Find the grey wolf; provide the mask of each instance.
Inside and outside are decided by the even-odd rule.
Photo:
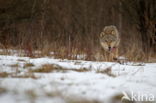
[[[118,50],[120,42],[119,32],[118,31],[116,27],[117,26],[111,25],[109,26],[105,26],[103,30],[100,34],[100,43],[105,52],[105,56],[106,54],[109,61],[113,60],[117,60],[118,56]]]

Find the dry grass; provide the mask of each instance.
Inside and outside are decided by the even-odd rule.
[[[142,50],[138,50],[140,49],[133,47],[135,48],[132,48],[128,51],[127,52],[125,55],[128,59],[128,60],[133,61],[147,61],[147,60],[146,56]]]
[[[99,69],[95,72],[98,73],[107,74],[107,75],[112,77],[116,77],[117,76],[113,74],[112,71],[112,67],[107,67],[108,68],[101,70]]]
[[[90,71],[90,70],[86,68],[74,69],[70,68],[72,69],[65,68],[55,64],[45,64],[40,67],[33,70],[30,70],[30,72],[44,72],[45,73],[52,72],[56,71],[61,72],[73,71],[80,72],[86,72]]]
[[[78,72],[86,72],[90,71],[90,69],[84,68],[81,68],[77,69],[68,69],[70,70]]]
[[[26,63],[25,65],[24,63],[24,68],[33,67],[35,65],[32,63]]]
[[[3,78],[10,76],[9,75],[9,73],[5,72],[0,72],[0,77]]]
[[[55,48],[50,48],[54,46],[48,46],[47,43],[43,49],[39,49],[40,53],[38,54],[34,54],[33,58],[47,56],[51,56],[57,58],[68,59],[72,59],[77,60],[79,55],[86,55],[82,58],[80,59],[84,60],[88,60],[103,61],[108,61],[108,54],[106,54],[103,52],[103,48],[102,51],[99,46],[93,48],[95,49],[85,50],[84,50],[79,47],[75,47],[71,48],[65,47],[60,46],[59,48],[53,47]],[[119,49],[119,56],[123,56],[128,58],[129,61],[134,61],[138,62],[142,61],[147,62],[156,62],[156,56],[154,52],[148,53],[150,54],[145,54],[141,48],[142,47],[136,44],[138,43],[133,43],[131,44],[130,43],[123,45],[126,47],[121,46]],[[11,51],[5,50],[1,51],[0,50],[0,54],[5,55],[10,55],[13,53],[7,53]],[[27,62],[26,61],[22,59],[18,59],[17,61],[23,62]],[[34,49],[32,50],[34,50],[33,52],[36,50]],[[53,52],[53,54],[50,53]],[[27,67],[26,65],[25,67]],[[100,47],[100,44],[99,45]],[[29,68],[29,65],[28,66]]]
[[[49,64],[45,64],[40,67],[34,70],[30,70],[30,72],[43,72],[47,73],[55,70],[61,69],[63,68],[55,65]]]
[[[4,88],[0,87],[0,94],[2,94],[6,92],[7,90]]]
[[[25,62],[27,61],[23,59],[19,59],[16,61]]]
[[[1,72],[0,74],[0,78],[5,78],[9,77],[14,78],[28,78],[37,79],[37,78],[34,74],[30,73],[26,73],[22,75],[18,75],[15,73],[11,73]]]
[[[37,97],[37,94],[34,92],[36,91],[30,90],[28,90],[24,92],[29,96],[29,97],[32,101],[33,100]]]
[[[13,64],[9,66],[15,68],[19,67],[19,64],[18,63],[17,64]]]
[[[66,99],[66,102],[69,103],[102,103],[100,101],[96,100],[89,100],[81,98],[82,99],[78,98],[80,99],[74,97],[72,98],[70,98]]]
[[[22,75],[11,75],[12,78],[27,78],[38,79],[34,74],[30,73],[26,73]]]
[[[0,51],[0,55],[10,55],[11,54],[10,51],[6,50],[8,49],[3,48],[2,47],[3,51]]]
[[[111,103],[132,103],[134,102],[130,102],[125,100],[122,101],[122,97],[125,96],[121,93],[122,94],[117,94],[112,97],[111,99]]]

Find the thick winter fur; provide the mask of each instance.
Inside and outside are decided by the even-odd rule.
[[[100,43],[105,52],[105,56],[107,56],[107,60],[110,61],[114,60],[118,58],[118,49],[120,41],[119,33],[116,27],[116,26],[111,25],[109,26],[105,26],[103,30],[100,34]]]

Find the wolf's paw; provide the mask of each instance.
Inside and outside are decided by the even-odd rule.
[[[121,64],[126,64],[128,61],[128,59],[124,57],[120,56],[122,57],[118,57],[116,61]]]
[[[113,60],[116,61],[119,59],[115,57],[114,56]]]

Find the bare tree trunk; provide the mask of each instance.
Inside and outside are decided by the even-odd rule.
[[[123,14],[119,13],[119,28],[120,34],[122,31],[122,15]],[[121,9],[122,5],[122,2],[120,0],[119,4],[119,8],[121,12],[122,7]]]
[[[47,0],[43,0],[42,8],[41,15],[41,26],[40,37],[40,41],[39,41],[41,45],[41,48],[43,48],[43,43],[40,42],[43,40],[43,36],[45,31],[45,18],[46,6]]]

